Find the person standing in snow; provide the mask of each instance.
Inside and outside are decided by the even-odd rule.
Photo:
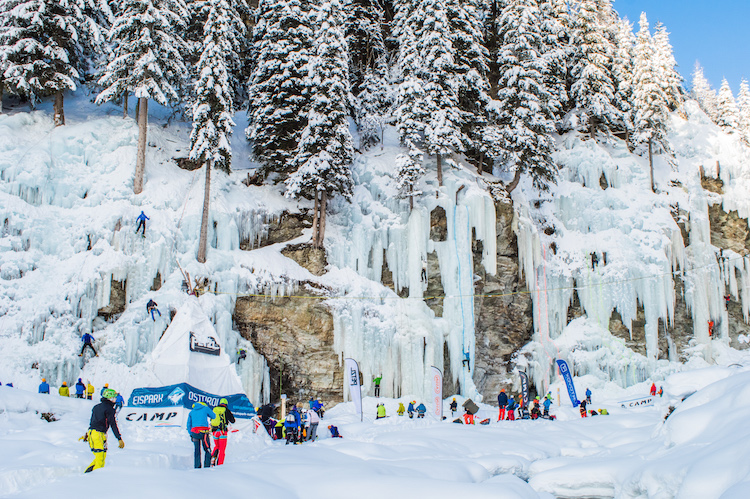
[[[591,402],[591,397],[592,393],[590,389],[588,388],[587,388],[585,393],[587,402],[589,405]]]
[[[552,402],[551,398],[549,398],[545,397],[543,404],[542,404],[544,408],[543,417],[549,417],[549,411],[551,404],[552,406]]]
[[[507,415],[506,419],[510,421],[514,421],[515,419],[515,413],[516,403],[512,395],[511,395],[508,400],[507,407]]]
[[[150,220],[150,218],[146,216],[144,212],[142,210],[140,214],[136,219],[137,223],[137,227],[135,233],[137,234],[142,227],[142,237],[146,238],[145,237],[146,224],[146,220]]]
[[[406,409],[403,403],[401,402],[400,401],[397,410],[397,415],[399,416],[403,416],[406,410]]]
[[[500,394],[499,392],[498,398],[499,412],[498,421],[501,421],[505,419],[506,408],[508,404],[508,398],[505,392],[505,389],[501,389]]]
[[[186,427],[194,446],[194,468],[201,468],[201,446],[204,452],[203,467],[208,468],[211,463],[210,426],[210,421],[217,416],[204,402],[196,402],[188,416]]]
[[[317,432],[317,428],[320,422],[320,418],[317,412],[311,407],[307,412],[307,420],[309,423],[309,432],[308,430],[307,440],[312,441],[316,441]]]
[[[415,410],[414,405],[416,402],[417,401],[412,401],[408,404],[407,411],[409,418],[413,418],[414,412]]]
[[[474,414],[473,414],[466,409],[465,408],[465,413],[463,417],[464,424],[475,424],[474,419]]]
[[[120,413],[119,412],[122,408],[124,404],[124,400],[121,394],[118,391],[115,402],[116,413]]]
[[[386,417],[386,410],[383,403],[377,405],[377,411],[376,420],[381,419]]]
[[[417,417],[420,418],[424,418],[426,413],[426,406],[422,403],[420,403],[417,407],[416,409],[418,414]]]
[[[375,396],[378,397],[380,396],[380,385],[382,378],[382,374],[375,378],[373,379]]]
[[[587,404],[586,400],[582,400],[584,401],[580,401],[580,409],[581,417],[583,418],[587,417],[587,412],[586,408]]]
[[[213,454],[215,461],[215,465],[223,465],[227,443],[228,429],[229,424],[235,423],[235,418],[228,407],[228,400],[225,398],[221,398],[217,407],[213,409],[216,416],[211,422],[211,428],[213,433],[215,448]]]
[[[105,383],[105,384],[101,391],[100,390],[100,395],[103,396],[105,391],[109,388],[108,385],[108,383]]]
[[[61,387],[60,387],[58,391],[59,395],[65,397],[69,397],[69,389],[66,382],[63,382]]]
[[[290,444],[290,441],[294,444],[300,443],[297,440],[297,433],[300,425],[301,419],[296,407],[293,405],[290,411],[286,416],[284,422],[284,427],[286,435],[286,445]]]
[[[451,403],[449,407],[451,412],[451,417],[455,416],[455,412],[457,412],[457,402],[455,398],[453,398]]]
[[[150,299],[147,304],[146,307],[147,309],[147,313],[151,313],[152,321],[155,321],[155,318],[154,313],[156,312],[161,318],[161,314],[157,307],[158,307],[157,303],[152,299]]]
[[[89,382],[91,381],[87,381],[88,385],[87,386],[86,394],[87,394],[86,398],[89,400],[92,400],[93,395],[95,391],[95,390],[94,386]]]
[[[89,333],[85,333],[81,338],[83,345],[79,356],[83,356],[84,351],[87,347],[91,349],[95,356],[99,356],[98,355],[92,344],[94,340],[93,336]]]
[[[661,398],[663,395],[663,388],[664,387],[660,386],[658,391],[657,393]]]
[[[50,393],[50,389],[49,385],[46,381],[46,378],[42,378],[42,382],[40,384],[38,389],[38,393],[43,394],[48,394]]]
[[[650,389],[650,394],[651,396],[655,396],[657,391],[655,383],[652,383],[652,385]]]
[[[117,394],[114,390],[106,389],[100,403],[93,407],[89,429],[84,439],[89,443],[92,453],[94,453],[94,460],[84,472],[87,473],[99,468],[104,467],[105,463],[107,448],[107,431],[111,428],[114,435],[118,440],[118,448],[124,449],[124,442],[120,434],[115,417],[114,402]]]
[[[76,398],[84,398],[84,394],[86,390],[86,387],[81,378],[78,378],[78,380],[75,386],[76,394]]]

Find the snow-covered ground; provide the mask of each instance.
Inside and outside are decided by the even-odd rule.
[[[184,429],[144,427],[121,421],[125,450],[110,446],[105,468],[83,475],[92,457],[87,445],[77,440],[86,431],[93,402],[32,393],[14,388],[0,387],[0,496],[30,498],[70,498],[102,494],[111,497],[176,497],[373,498],[393,497],[480,498],[645,498],[746,499],[750,493],[750,428],[747,423],[750,412],[750,367],[711,367],[668,376],[663,385],[665,393],[653,406],[630,409],[621,408],[618,401],[647,393],[647,384],[627,390],[615,388],[594,392],[591,408],[607,408],[611,415],[582,418],[566,399],[551,409],[558,419],[496,422],[496,408],[482,404],[478,419],[491,418],[492,424],[470,426],[432,419],[419,420],[395,415],[398,399],[364,399],[365,422],[359,422],[351,403],[341,404],[327,411],[320,425],[320,441],[291,447],[243,427],[231,434],[225,465],[207,470],[192,470],[192,445]],[[375,405],[384,401],[389,418],[374,421]],[[325,429],[330,423],[339,426],[343,439],[332,439]],[[53,412],[60,420],[49,423],[39,417],[42,412]],[[677,408],[664,420],[671,404]],[[750,356],[740,359],[750,366]]]

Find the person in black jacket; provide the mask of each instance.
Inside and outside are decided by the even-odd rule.
[[[258,411],[258,415],[267,432],[268,432],[270,436],[273,436],[273,429],[276,423],[272,418],[276,408],[276,404],[264,404]]]
[[[110,427],[114,435],[118,440],[120,450],[124,447],[124,442],[120,434],[115,417],[115,401],[117,394],[113,389],[105,389],[100,403],[93,407],[89,430],[83,440],[87,440],[95,457],[94,460],[85,471],[87,474],[95,469],[104,467],[105,463],[107,448],[107,432]]]

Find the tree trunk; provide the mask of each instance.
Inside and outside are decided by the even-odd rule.
[[[652,141],[653,140],[649,139],[648,148],[649,160],[650,174],[651,188],[652,192],[656,192],[655,190],[654,175],[653,161],[652,148]]]
[[[207,242],[207,238],[209,215],[210,191],[210,182],[211,162],[209,159],[206,163],[206,170],[204,194],[204,199],[199,246],[197,258],[198,262],[202,263],[206,263]]]
[[[442,166],[442,158],[440,154],[438,154],[437,157],[437,177],[439,185],[440,186],[442,187],[443,183]]]
[[[0,81],[0,114],[4,113],[3,112],[2,97],[3,99],[3,84],[1,79]]]
[[[123,118],[127,118],[128,116],[128,93],[129,92],[125,91],[123,97]]]
[[[520,181],[521,175],[521,169],[517,167],[514,177],[510,183],[506,186],[506,190],[509,195],[517,186]]]
[[[413,186],[410,185],[409,188],[409,197],[410,211],[413,211],[414,198],[413,191]]]
[[[319,226],[319,207],[320,203],[319,200],[320,192],[316,190],[314,194],[314,201],[313,222],[312,226],[313,230],[312,237],[312,244],[315,248],[317,243],[318,238]]]
[[[143,189],[143,182],[145,167],[145,156],[147,140],[147,98],[141,96],[138,100],[138,124],[139,130],[137,151],[136,166],[133,190],[135,194],[140,194]]]
[[[57,126],[65,125],[64,106],[63,91],[59,91],[55,94],[55,98],[53,106],[54,120],[54,124],[57,128]]]
[[[327,191],[321,191],[321,199],[319,209],[320,213],[319,218],[319,223],[318,242],[317,247],[322,249],[325,235],[326,214],[327,200]]]
[[[589,116],[590,137],[593,141],[594,140],[596,139],[595,135],[597,122],[596,118],[593,116]]]

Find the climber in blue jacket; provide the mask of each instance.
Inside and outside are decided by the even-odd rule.
[[[146,216],[144,212],[142,210],[140,214],[137,218],[136,221],[138,222],[137,227],[135,233],[137,234],[140,229],[142,228],[142,235],[145,239],[146,221],[146,220],[150,220],[150,218]]]

